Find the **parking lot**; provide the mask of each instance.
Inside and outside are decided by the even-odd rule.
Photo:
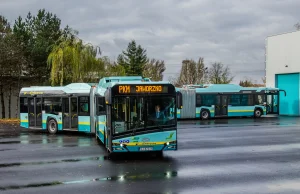
[[[142,155],[122,155],[110,159],[103,146],[98,144],[93,135],[67,132],[49,136],[46,132],[22,129],[17,126],[2,125],[0,131],[0,193],[107,193],[241,193],[300,193],[300,187],[298,183],[300,179],[300,119],[296,117],[269,117],[257,119],[247,118],[221,119],[205,121],[180,121],[178,132],[179,147],[177,151],[165,152],[163,158],[149,157]]]

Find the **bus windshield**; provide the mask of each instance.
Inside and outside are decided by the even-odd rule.
[[[122,96],[113,98],[112,105],[112,125],[114,134],[118,134],[130,131],[137,130],[143,130],[152,128],[156,128],[161,129],[164,127],[176,124],[175,117],[175,98],[168,96],[146,96],[148,97],[142,96]]]

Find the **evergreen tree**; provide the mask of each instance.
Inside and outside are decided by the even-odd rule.
[[[61,30],[61,21],[56,15],[46,11],[45,9],[40,9],[36,15],[32,15],[29,11],[26,18],[18,17],[14,24],[13,28],[13,32],[19,42],[22,49],[28,62],[29,62],[25,72],[27,76],[31,76],[35,78],[33,80],[39,84],[47,84],[51,70],[47,66],[47,59],[52,50],[52,48],[59,40],[62,35],[66,36],[70,36],[71,30],[68,26]]]
[[[146,55],[146,50],[144,49],[139,45],[137,46],[135,41],[133,39],[128,45],[127,50],[122,52],[123,53],[119,55],[117,61],[118,64],[124,67],[126,75],[142,75],[145,66],[148,62],[147,53]]]

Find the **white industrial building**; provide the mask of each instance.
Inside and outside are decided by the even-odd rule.
[[[286,91],[286,97],[282,92],[279,96],[279,115],[299,116],[300,114],[299,102],[300,96],[299,92],[300,82],[300,31],[295,31],[297,32],[293,32],[270,36],[266,40],[266,87],[276,87],[282,89]]]

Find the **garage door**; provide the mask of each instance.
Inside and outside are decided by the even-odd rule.
[[[277,87],[286,91],[286,98],[283,93],[282,91],[280,94],[280,98],[279,113],[280,115],[284,115],[299,116],[299,73],[295,73],[297,74],[280,74],[276,75],[276,87]]]

